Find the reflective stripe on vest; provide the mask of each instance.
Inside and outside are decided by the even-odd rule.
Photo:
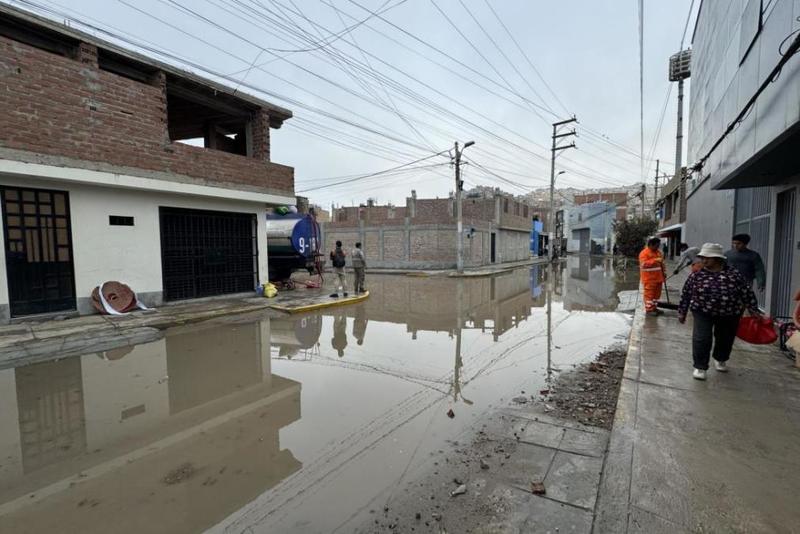
[[[662,271],[662,268],[660,267],[657,267],[653,268],[642,268],[641,271],[644,272],[654,272],[658,271],[658,272]]]

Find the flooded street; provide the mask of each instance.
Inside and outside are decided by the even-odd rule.
[[[520,395],[532,395],[554,377],[626,338],[631,317],[618,311],[618,293],[638,287],[636,273],[613,273],[609,259],[570,256],[547,281],[547,266],[532,266],[484,278],[417,277],[388,275],[367,276],[370,298],[362,304],[305,315],[179,327],[152,343],[0,371],[0,532],[26,532],[348,532],[432,466],[441,453],[473,432],[476,421]],[[552,311],[548,336],[548,296]]]

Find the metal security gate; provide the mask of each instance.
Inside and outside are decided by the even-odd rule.
[[[8,282],[11,317],[54,312],[75,309],[76,304],[68,192],[9,187],[0,187],[0,200],[2,204],[6,265]]]
[[[165,299],[171,301],[253,291],[258,282],[256,215],[249,214],[169,208],[161,207],[160,215],[163,285]]]
[[[737,189],[735,199],[735,217],[733,234],[744,233],[751,235],[749,248],[759,253],[765,265],[769,265],[769,258],[771,253],[769,236],[771,212],[771,200],[772,190],[768,187]],[[765,294],[755,289],[759,303],[763,305],[765,301]]]
[[[794,231],[796,212],[796,192],[794,189],[778,194],[777,198],[774,270],[774,275],[772,299],[772,311],[774,316],[791,316],[791,304],[794,293],[791,288],[794,247]]]

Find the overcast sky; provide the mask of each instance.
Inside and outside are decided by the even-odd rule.
[[[452,147],[454,140],[476,142],[464,152],[466,185],[492,185],[516,194],[548,184],[551,122],[577,115],[578,149],[565,151],[557,163],[560,186],[603,187],[640,182],[639,61],[638,4],[636,0],[372,0],[35,0],[12,4],[30,9],[35,2],[55,10],[45,14],[82,20],[220,73],[244,80],[241,89],[293,110],[295,116],[272,134],[272,161],[295,167],[296,189],[326,207],[363,202],[369,197],[401,205],[413,188],[420,197],[445,196],[454,188],[448,156],[427,157]],[[656,157],[662,159],[662,171],[673,173],[677,87],[672,88],[660,137],[651,152],[669,85],[667,78],[668,56],[678,51],[691,0],[645,1],[644,26],[645,147],[647,180],[653,181]],[[418,161],[395,172],[361,179],[363,175]],[[694,22],[693,14],[686,38],[688,47]]]

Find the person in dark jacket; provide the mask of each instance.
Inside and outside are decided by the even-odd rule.
[[[732,249],[725,253],[725,257],[729,266],[737,270],[745,279],[750,285],[755,279],[759,291],[763,292],[766,285],[766,273],[763,261],[759,253],[748,248],[751,237],[747,234],[737,234],[732,237]]]
[[[753,315],[757,316],[761,315],[752,287],[739,272],[726,264],[722,246],[718,244],[705,243],[697,256],[702,259],[703,268],[689,276],[683,288],[678,310],[678,318],[681,323],[686,322],[687,313],[691,310],[693,317],[693,327],[692,348],[694,365],[693,378],[705,381],[713,346],[713,355],[716,371],[727,372],[727,366],[741,316],[746,309]]]
[[[341,240],[337,240],[335,244],[336,246],[335,250],[330,252],[330,258],[333,268],[338,280],[337,291],[330,295],[333,298],[338,298],[340,290],[344,297],[348,296],[347,290],[345,269],[346,259],[346,254],[343,249]]]

